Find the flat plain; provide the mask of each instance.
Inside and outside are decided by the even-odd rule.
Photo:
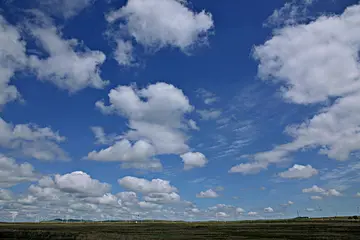
[[[332,220],[310,220],[308,221],[278,221],[212,222],[187,223],[185,222],[143,222],[139,223],[109,222],[100,223],[96,222],[92,223],[0,223],[0,239],[10,240],[11,239],[33,239],[84,240],[111,240],[115,239],[126,240],[136,240],[141,239],[152,240],[167,239],[174,240],[185,239],[189,240],[194,239],[258,239],[262,240],[269,239],[295,239],[299,240],[316,239],[335,239],[339,240],[344,239],[360,239],[360,221]]]

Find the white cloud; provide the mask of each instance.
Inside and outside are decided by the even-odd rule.
[[[258,213],[256,212],[250,211],[252,212],[248,212],[248,216],[258,216]]]
[[[313,200],[321,200],[324,198],[320,196],[311,196],[310,198]]]
[[[52,14],[57,16],[61,16],[65,18],[70,18],[78,14],[87,7],[88,7],[96,1],[94,0],[37,0],[37,2],[41,9]]]
[[[0,154],[0,187],[11,187],[18,184],[23,182],[27,182],[36,181],[38,177],[38,176],[37,172],[36,174],[32,165],[28,163],[17,164],[15,160],[16,159],[9,158],[5,156]]]
[[[93,151],[88,154],[87,159],[91,160],[102,161],[120,161],[124,162],[129,161],[139,162],[148,160],[151,157],[156,153],[154,147],[146,141],[140,140],[136,142],[133,146],[130,141],[124,139],[117,142],[113,145],[105,149],[100,150],[99,152]]]
[[[225,218],[230,216],[226,213],[224,212],[217,212],[216,215],[216,217]]]
[[[213,190],[211,189],[208,190],[204,191],[202,191],[198,194],[195,196],[198,198],[216,198],[220,196]]]
[[[127,132],[125,136],[129,139],[134,141],[143,139],[150,142],[154,146],[156,150],[156,155],[167,154],[181,154],[189,150],[189,147],[186,143],[187,139],[188,139],[184,132],[179,129],[165,126],[165,125],[149,123],[144,121],[130,121],[129,126],[131,130]]]
[[[35,203],[37,199],[33,196],[29,195],[27,197],[18,199],[17,201],[22,204],[29,205],[31,205]]]
[[[186,143],[188,139],[186,135],[187,125],[192,123],[193,129],[197,124],[186,119],[186,114],[190,113],[193,109],[188,99],[181,90],[170,84],[159,82],[140,89],[133,85],[129,86],[119,86],[109,92],[109,106],[105,105],[104,101],[97,101],[96,106],[105,114],[117,114],[122,116],[128,118],[130,130],[117,138],[121,139],[109,147],[98,152],[94,151],[88,154],[88,158],[95,160],[127,161],[124,165],[125,168],[132,167],[144,169],[148,166],[154,169],[161,169],[161,163],[153,159],[156,155],[171,154],[184,154],[190,149]],[[106,139],[103,132],[98,131],[98,139],[104,142]],[[153,160],[146,163],[145,160]],[[130,146],[133,141],[134,145]]]
[[[335,189],[331,189],[327,190],[319,187],[317,185],[313,185],[311,188],[307,188],[302,190],[303,193],[319,193],[325,196],[334,196],[338,197],[343,195],[338,191]]]
[[[119,44],[117,48],[115,56],[118,63],[127,65],[132,59],[131,51],[132,44],[124,42],[123,37],[124,33],[129,37],[146,48],[155,51],[165,47],[175,47],[185,52],[193,47],[207,42],[207,37],[210,31],[214,26],[211,14],[204,11],[197,13],[188,8],[185,1],[169,0],[129,0],[126,5],[115,11],[110,12],[106,17],[108,22],[114,24],[120,19],[121,21],[118,26],[121,34],[113,34],[116,42]]]
[[[229,173],[241,173],[246,175],[247,174],[255,174],[261,171],[262,170],[267,168],[267,164],[265,163],[256,162],[252,163],[243,163],[233,167],[230,169]]]
[[[140,208],[147,209],[156,209],[161,208],[161,205],[160,205],[153,203],[147,202],[141,201],[143,202],[139,202],[139,204]]]
[[[306,208],[305,211],[310,212],[314,212],[316,210],[312,208]]]
[[[76,194],[80,196],[92,196],[96,197],[98,196],[102,196],[110,190],[111,186],[106,183],[102,183],[96,179],[92,179],[89,175],[85,173],[80,171],[76,171],[68,174],[62,175],[56,174],[54,178],[54,182],[57,188],[64,192]]]
[[[110,90],[109,97],[110,106],[106,107],[111,109],[117,113],[134,121],[145,121],[149,123],[161,124],[162,125],[174,127],[180,127],[183,119],[183,115],[192,111],[194,109],[190,104],[188,99],[181,90],[170,84],[159,82],[142,89],[137,89],[136,86],[118,86],[117,88]]]
[[[342,196],[342,194],[338,191],[335,189],[331,189],[327,191],[326,195],[329,196]]]
[[[267,213],[273,213],[274,212],[273,208],[269,207],[265,208],[264,207],[264,212]]]
[[[194,120],[190,119],[188,122],[190,128],[194,130],[200,130],[200,129],[197,125],[197,124]]]
[[[118,201],[117,197],[110,193],[107,193],[100,197],[95,197],[87,198],[86,200],[94,204],[110,205],[114,206],[118,205]]]
[[[26,59],[25,48],[26,43],[22,39],[17,29],[6,21],[3,16],[0,15],[0,35],[2,36],[0,39],[0,111],[5,104],[20,98],[20,94],[15,86],[9,84],[16,71],[22,69],[26,63]]]
[[[131,42],[132,41],[125,41],[121,39],[117,39],[116,42],[116,49],[114,53],[114,57],[116,61],[117,61],[119,65],[127,66],[131,66],[135,64],[135,58],[133,55],[134,48]]]
[[[72,204],[68,207],[72,210],[83,212],[93,212],[97,210],[97,206],[95,204],[87,203],[74,203]]]
[[[5,189],[1,189],[0,187],[0,203],[4,202],[5,201],[9,201],[13,199],[13,195],[11,191]]]
[[[66,152],[63,151],[57,143],[65,141],[65,137],[61,136],[58,132],[53,132],[51,128],[48,127],[42,128],[34,124],[21,124],[15,125],[6,122],[0,117],[0,146],[4,148],[11,149],[19,150],[23,155],[31,157],[37,159],[47,161],[56,159],[59,160],[68,160],[69,158]]]
[[[169,193],[151,193],[144,197],[144,201],[160,204],[178,203],[181,201],[180,197],[177,193],[173,192]]]
[[[293,167],[284,172],[280,173],[279,172],[279,176],[283,178],[294,179],[303,179],[310,178],[318,174],[318,170],[315,169],[310,165],[305,166],[296,164]]]
[[[200,115],[202,120],[210,120],[219,118],[222,112],[219,110],[213,109],[209,109],[211,110],[199,110],[197,111],[199,115]]]
[[[54,188],[54,186],[49,187],[41,186],[31,185],[28,190],[29,190],[29,193],[35,197],[40,200],[50,200],[48,201],[58,200],[61,194],[60,190]],[[39,184],[40,182],[42,180],[39,180]],[[53,180],[51,179],[50,179],[51,181]]]
[[[358,53],[360,49],[360,16],[360,4],[349,7],[340,15],[323,16],[307,24],[301,24],[282,28],[275,31],[271,39],[261,46],[255,47],[254,56],[259,62],[259,75],[263,80],[271,79],[281,85],[281,91],[283,98],[287,101],[298,104],[322,104],[329,102],[328,106],[323,107],[316,115],[301,124],[288,126],[285,132],[294,139],[289,143],[277,146],[273,150],[263,153],[269,156],[261,160],[267,164],[275,161],[280,162],[288,159],[290,153],[309,148],[320,148],[319,153],[337,160],[347,160],[350,154],[360,149],[359,121],[360,117],[358,101],[360,100],[360,69],[358,61]],[[281,153],[281,157],[277,159],[271,158],[273,153]],[[256,158],[257,154],[252,157]]]
[[[189,170],[193,168],[200,167],[198,168],[204,167],[207,163],[208,161],[204,154],[197,152],[190,152],[180,155],[184,163],[184,168],[185,170]]]
[[[97,145],[98,144],[106,145],[108,144],[112,144],[116,139],[121,138],[114,134],[110,135],[108,135],[105,133],[103,128],[98,126],[93,126],[95,127],[91,127],[91,131],[94,133]]]
[[[118,183],[123,187],[131,191],[138,192],[143,193],[141,194],[160,193],[168,193],[177,192],[177,189],[173,186],[171,186],[169,181],[164,180],[160,179],[153,179],[150,181],[146,179],[139,178],[128,176],[118,180]]]
[[[307,188],[302,190],[303,193],[319,193],[323,194],[327,191],[325,189],[321,188],[316,185],[314,185],[310,188]]]
[[[100,67],[104,62],[106,58],[105,54],[100,51],[94,51],[87,48],[76,39],[65,39],[60,31],[54,26],[52,24],[51,20],[39,13],[34,12],[36,17],[37,17],[41,24],[31,24],[27,26],[28,30],[35,39],[37,44],[48,54],[48,58],[40,58],[32,54],[29,58],[29,66],[35,73],[40,80],[52,82],[61,89],[65,89],[72,93],[79,91],[87,87],[102,89],[109,82],[103,80],[100,75]]]
[[[360,193],[359,191],[356,195],[356,197],[360,197]]]
[[[318,0],[291,0],[293,1],[286,2],[283,7],[279,9],[275,9],[273,13],[267,20],[266,25],[292,25],[305,20],[308,18],[308,13],[309,15],[308,9],[311,5],[317,1]]]
[[[245,213],[245,210],[242,208],[236,208],[236,213],[241,214]]]

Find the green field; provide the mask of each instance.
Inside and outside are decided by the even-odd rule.
[[[296,239],[300,240],[309,239],[360,239],[360,222],[356,221],[329,220],[317,221],[296,221],[242,222],[230,222],[184,223],[179,222],[175,223],[166,222],[146,223],[50,223],[8,223],[0,224],[0,239],[4,239],[8,240],[13,239],[69,239],[109,240],[116,239],[127,240],[144,239],[148,240],[159,239],[185,239],[189,240],[194,239]]]

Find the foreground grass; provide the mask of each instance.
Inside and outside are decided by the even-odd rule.
[[[354,221],[331,220],[313,221],[272,221],[250,222],[212,222],[190,223],[180,222],[132,223],[70,223],[38,223],[0,224],[0,239],[74,239],[100,240],[103,239],[109,240],[116,239],[133,240],[142,239],[151,240],[168,239],[172,240],[187,239],[262,239],[302,239],[360,239],[360,222]]]

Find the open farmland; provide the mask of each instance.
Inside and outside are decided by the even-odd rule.
[[[336,239],[359,239],[360,233],[360,222],[354,221],[323,220],[325,221],[302,221],[244,222],[224,222],[190,223],[167,223],[165,222],[159,223],[98,223],[8,223],[0,224],[0,239],[59,239],[63,240],[68,239],[82,239],[95,240],[104,239],[108,240],[117,239],[131,240],[140,239],[152,240],[159,239],[251,239]]]

